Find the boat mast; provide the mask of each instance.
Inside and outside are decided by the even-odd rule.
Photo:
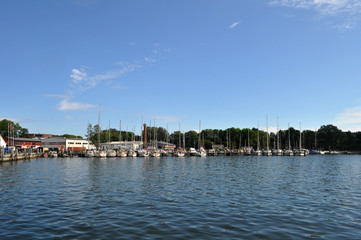
[[[267,152],[269,149],[269,139],[268,124],[268,115],[266,115],[266,127],[267,135],[266,140],[267,148]]]
[[[257,135],[257,151],[259,151],[259,120],[258,122]]]
[[[90,133],[89,129],[90,131],[89,126],[89,119],[88,122],[88,132],[87,136],[88,134],[87,138],[88,144],[88,149],[86,150],[89,150],[89,131]]]
[[[143,142],[143,129],[142,131],[143,125],[143,116],[142,116],[141,129],[140,127],[141,133],[141,137],[140,141]]]
[[[201,120],[199,120],[199,135],[198,133],[199,137],[198,144],[198,149],[200,149],[201,145]]]
[[[289,139],[288,144],[289,145],[288,148],[290,150],[291,150],[291,146],[290,137],[290,125],[288,122],[288,141]]]
[[[301,130],[301,122],[299,123],[300,127],[300,137],[299,146],[299,150],[303,149],[302,148],[302,137],[301,133],[302,135]]]
[[[99,110],[98,123],[98,127],[97,131],[98,129],[97,138],[97,146],[99,151],[100,149],[100,116],[101,106],[99,103]]]
[[[181,132],[180,121],[179,124],[179,148],[181,148]]]
[[[108,136],[108,140],[110,144],[110,119],[109,121],[109,125]]]
[[[145,149],[147,149],[147,127],[145,123],[144,125],[144,141]]]
[[[277,149],[280,149],[279,144],[279,120],[277,115]]]
[[[241,147],[241,143],[242,137],[241,138],[242,132],[240,130],[240,136],[239,145],[239,149],[243,148]]]
[[[315,129],[315,149],[317,149],[317,129]]]
[[[250,148],[250,143],[249,132],[249,128],[248,130],[248,151]]]

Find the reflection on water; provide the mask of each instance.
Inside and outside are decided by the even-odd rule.
[[[359,181],[361,172],[361,156],[349,156],[268,157],[241,157],[173,158],[119,158],[101,159],[71,158],[65,159],[39,159],[0,164],[0,239],[32,239],[36,238],[55,239],[135,239],[150,238],[171,239],[175,238],[226,239],[254,238],[259,239],[300,239],[311,238],[338,239],[342,238],[357,239],[361,233],[361,185]]]

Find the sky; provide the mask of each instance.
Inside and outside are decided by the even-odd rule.
[[[278,117],[280,129],[287,129],[288,125],[298,129],[301,121],[303,129],[315,130],[323,125],[332,124],[345,131],[361,131],[361,1],[357,0],[171,0],[68,0],[16,1],[6,0],[0,2],[0,84],[2,104],[0,119],[10,119],[33,133],[86,135],[88,121],[94,125],[98,123],[99,109],[102,129],[113,128],[125,130],[135,130],[139,135],[142,119],[145,123],[167,128],[172,132],[178,130],[180,125],[182,131],[197,130],[201,121],[201,129],[251,128],[259,126],[266,130],[266,115],[270,131],[276,130]]]

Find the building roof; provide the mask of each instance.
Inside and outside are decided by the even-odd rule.
[[[14,138],[10,137],[6,139],[12,139],[10,140],[14,139],[14,141],[29,141],[36,142],[34,141],[41,142],[41,139],[33,138]]]

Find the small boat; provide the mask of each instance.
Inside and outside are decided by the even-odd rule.
[[[180,148],[176,150],[178,151],[175,152],[175,156],[178,157],[185,157],[186,154],[185,153],[183,150],[183,149]]]
[[[127,151],[121,150],[117,150],[117,157],[127,157]]]
[[[87,150],[85,154],[85,157],[91,158],[89,157],[94,157],[94,151],[92,150]]]
[[[202,157],[206,157],[207,155],[207,154],[204,148],[202,146],[197,153],[197,156]]]
[[[244,151],[244,155],[252,155],[252,148],[250,147],[245,147]]]
[[[142,149],[138,151],[138,156],[141,157],[148,157],[149,155],[149,151],[145,149]]]
[[[262,151],[261,150],[255,150],[257,151],[253,151],[252,154],[252,155],[257,156],[262,156]]]
[[[264,150],[263,151],[263,156],[272,156],[272,151],[268,149]]]
[[[208,156],[215,156],[216,154],[216,153],[215,149],[209,149],[208,152]]]
[[[283,156],[284,153],[283,150],[279,149],[274,149],[272,152],[273,156]]]
[[[305,156],[304,150],[300,149],[295,149],[294,152],[294,156]]]
[[[197,152],[195,148],[190,148],[189,151],[189,156],[197,156]]]
[[[131,157],[137,157],[137,152],[136,152],[133,150],[132,150],[128,152],[128,156]]]
[[[97,150],[97,152],[96,150],[94,154],[96,154],[93,156],[100,158],[105,158],[106,156],[106,151],[102,150]]]
[[[161,149],[160,152],[161,156],[169,156],[169,153],[163,149]]]
[[[116,157],[116,151],[111,149],[108,149],[106,152],[106,157]]]
[[[154,157],[160,157],[161,155],[159,150],[152,150],[151,152],[151,156]]]
[[[284,156],[294,156],[294,154],[292,150],[290,149],[288,149],[284,151]]]
[[[55,151],[50,151],[49,153],[49,157],[52,158],[57,158],[58,157],[58,153]]]

